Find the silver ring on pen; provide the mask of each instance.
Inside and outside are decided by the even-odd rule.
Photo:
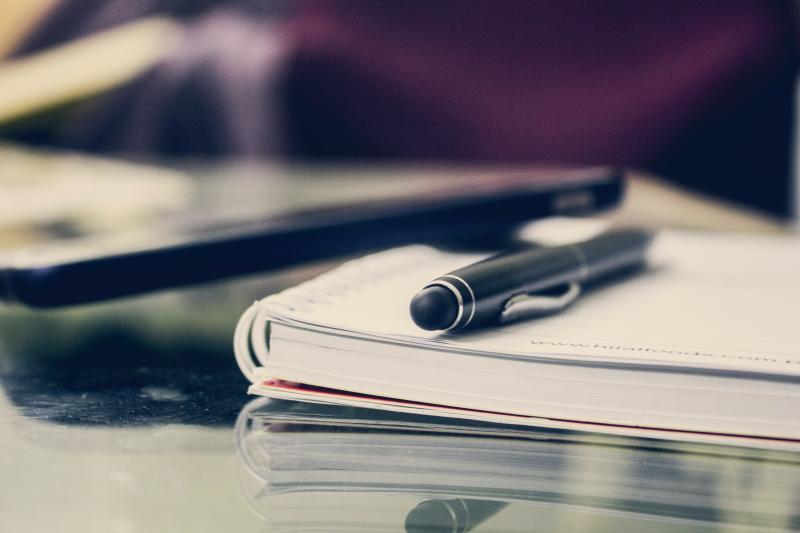
[[[449,275],[444,275],[434,281],[425,287],[441,286],[451,292],[456,298],[458,305],[458,309],[456,317],[451,325],[442,331],[447,331],[464,327],[472,321],[475,311],[475,296],[473,290],[464,280],[457,276]],[[447,280],[441,278],[448,278]]]

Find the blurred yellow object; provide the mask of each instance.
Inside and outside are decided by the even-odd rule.
[[[17,59],[0,63],[0,124],[7,123],[32,114],[91,96],[122,84],[154,65],[169,52],[182,35],[181,27],[170,19],[161,17],[151,17],[103,31],[52,49]]]
[[[10,53],[43,15],[55,2],[55,0],[4,0],[0,6],[0,59]]]

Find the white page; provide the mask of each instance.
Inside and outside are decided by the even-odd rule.
[[[360,259],[317,279],[263,301],[273,318],[307,328],[351,332],[367,337],[418,343],[446,343],[459,349],[526,356],[540,356],[597,361],[721,369],[800,375],[800,239],[795,236],[766,236],[664,231],[658,236],[651,252],[653,266],[643,273],[584,294],[576,304],[560,314],[467,334],[425,332],[414,325],[407,310],[412,296],[434,278],[481,257],[448,253],[421,246],[399,248]],[[575,223],[561,221],[549,224],[556,234],[575,234]]]

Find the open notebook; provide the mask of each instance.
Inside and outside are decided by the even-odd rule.
[[[793,236],[752,236],[663,231],[652,248],[652,266],[643,274],[589,291],[570,309],[557,315],[469,333],[423,332],[412,323],[407,307],[413,295],[431,279],[480,258],[420,246],[395,249],[356,260],[304,284],[257,302],[241,318],[234,341],[238,363],[252,383],[250,393],[273,397],[418,412],[431,412],[457,417],[553,427],[582,427],[611,432],[645,431],[705,439],[731,435],[798,443],[800,434],[800,240]],[[550,224],[557,235],[579,222]]]

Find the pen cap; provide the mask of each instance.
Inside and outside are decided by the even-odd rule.
[[[497,255],[457,270],[436,279],[431,285],[439,285],[451,291],[458,300],[457,317],[451,328],[459,328],[471,325],[495,323],[502,318],[501,314],[513,298],[523,295],[530,295],[593,281],[598,278],[643,264],[648,246],[652,239],[652,234],[641,230],[631,229],[612,231],[583,242],[555,247],[531,247]]]
[[[442,330],[448,328],[458,317],[457,311],[459,304],[455,294],[441,286],[433,285],[425,288],[414,296],[410,305],[410,314],[416,325],[426,330]]]
[[[501,311],[512,296],[519,294],[524,294],[552,288],[559,285],[565,285],[580,278],[585,269],[582,257],[575,253],[565,253],[564,247],[542,248],[532,246],[526,250],[519,250],[509,253],[501,254],[455,271],[439,279],[447,282],[458,290],[464,303],[464,313],[459,325],[472,324],[490,324],[499,321]]]

